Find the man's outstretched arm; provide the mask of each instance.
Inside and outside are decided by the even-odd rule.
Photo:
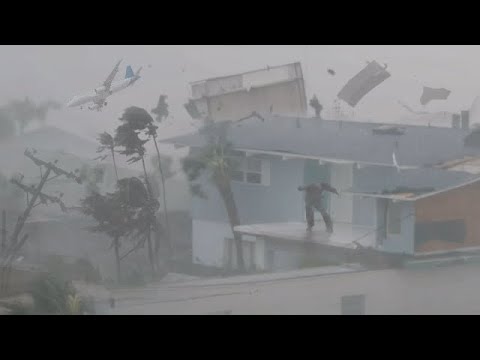
[[[338,191],[333,187],[329,184],[325,183],[321,183],[322,188],[326,191],[333,193],[336,193],[334,194],[339,195]]]

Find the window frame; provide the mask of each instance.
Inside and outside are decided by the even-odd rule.
[[[230,177],[232,182],[244,184],[249,185],[266,186],[270,186],[270,178],[269,174],[270,170],[269,161],[265,159],[255,156],[256,155],[249,156],[245,153],[235,151],[233,155],[229,155],[229,157],[233,162],[238,164],[238,168],[233,169]],[[249,160],[258,161],[259,170],[252,169],[254,170],[249,169]],[[260,176],[260,181],[256,182],[248,181],[248,174]],[[242,174],[242,179],[235,178],[233,175],[234,171]]]

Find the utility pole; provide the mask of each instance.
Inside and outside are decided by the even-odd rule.
[[[42,193],[42,190],[47,181],[62,175],[74,180],[81,185],[81,179],[75,173],[66,171],[55,165],[56,161],[53,163],[44,161],[34,156],[36,150],[30,151],[27,149],[24,154],[34,162],[37,166],[46,168],[46,172],[41,172],[41,179],[39,185],[30,187],[22,183],[23,176],[19,179],[11,179],[11,182],[21,188],[27,195],[32,195],[28,201],[27,206],[22,215],[18,217],[16,225],[7,244],[6,217],[5,211],[2,212],[2,237],[0,257],[2,270],[2,290],[8,286],[8,279],[4,280],[4,272],[9,269],[15,256],[25,243],[28,238],[28,234],[24,235],[19,242],[19,237],[27,219],[30,215],[33,208],[41,204],[56,203],[60,205],[62,211],[66,211],[66,207],[59,197],[52,196]],[[49,177],[52,172],[57,174],[49,179]],[[40,202],[36,203],[39,198]]]

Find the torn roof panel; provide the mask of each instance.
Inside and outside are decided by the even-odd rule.
[[[303,78],[301,67],[301,63],[291,63],[286,65],[274,66],[242,73],[220,77],[212,78],[191,83],[192,95],[193,99],[198,99],[204,97],[212,97],[238,91],[247,90],[253,88],[267,86],[280,83],[292,81]]]
[[[426,105],[431,101],[436,100],[446,100],[449,96],[451,92],[450,90],[443,88],[437,88],[423,87],[423,92],[421,96],[420,101],[421,105],[425,106]]]
[[[372,133],[373,129],[385,124],[365,122],[319,120],[314,118],[302,118],[262,114],[263,121],[254,115],[240,122],[230,122],[227,134],[227,140],[239,149],[247,149],[252,151],[283,152],[301,157],[322,158],[369,164],[394,166],[392,158],[393,151],[400,168],[409,167],[432,166],[456,159],[461,159],[468,155],[480,156],[480,149],[467,149],[464,145],[464,137],[468,134],[468,130],[458,129],[408,125],[401,125],[403,135],[380,136]],[[200,147],[206,144],[205,135],[198,133],[162,140],[166,143],[196,147]]]
[[[384,81],[390,77],[390,73],[386,71],[386,67],[379,65],[376,61],[372,61],[356,75],[351,79],[347,83],[338,94],[338,98],[343,100],[354,108],[360,100],[376,87],[380,85]]]
[[[415,200],[421,197],[427,196],[471,183],[476,180],[480,181],[480,177],[466,172],[457,171],[453,171],[431,168],[403,170],[399,173],[394,173],[384,176],[378,174],[372,173],[372,169],[358,169],[357,180],[362,183],[347,190],[345,192],[359,195],[402,200]],[[373,174],[375,181],[364,181],[368,178],[372,178]]]

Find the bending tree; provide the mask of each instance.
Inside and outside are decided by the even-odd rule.
[[[231,185],[231,172],[239,165],[233,160],[232,153],[232,146],[226,142],[224,134],[215,132],[218,128],[214,125],[210,125],[206,128],[208,140],[208,144],[197,153],[192,153],[183,160],[183,169],[187,176],[191,185],[192,194],[196,195],[205,196],[204,192],[196,181],[204,174],[211,180],[220,194],[227,212],[230,225],[233,234],[236,250],[237,264],[240,271],[245,271],[242,244],[240,235],[234,231],[234,227],[240,225],[240,221]]]
[[[161,181],[164,214],[165,220],[166,238],[170,253],[169,256],[173,256],[173,245],[171,240],[166,197],[166,189],[165,185],[166,177],[160,159],[160,153],[156,139],[157,137],[157,126],[154,125],[152,116],[144,109],[133,106],[126,109],[120,120],[124,122],[120,131],[124,133],[125,138],[130,137],[133,145],[139,147],[138,143],[143,140],[133,139],[136,137],[131,133],[135,132],[137,139],[140,132],[144,132],[149,138],[153,140],[157,153],[158,165]],[[153,197],[153,192],[147,176],[144,162],[142,162],[150,195]],[[158,256],[159,244],[157,240],[156,245],[156,252]],[[140,152],[136,150],[137,158],[140,156]],[[144,151],[143,144],[141,144],[143,149],[142,160],[144,157]]]
[[[128,157],[127,163],[133,163],[141,161],[144,173],[144,177],[149,198],[152,199],[152,194],[151,187],[148,180],[148,176],[145,164],[145,157],[146,151],[144,145],[148,140],[144,140],[140,139],[139,134],[141,130],[144,130],[147,125],[145,117],[135,116],[138,108],[133,107],[126,109],[120,120],[124,123],[117,127],[115,134],[115,144],[124,149],[119,152]],[[149,224],[148,236],[147,240],[149,260],[152,268],[152,273],[155,273],[155,264],[158,259],[155,259],[153,252],[151,237],[151,231],[153,227],[159,232],[159,226],[158,228],[155,220]],[[151,217],[147,217],[147,219],[151,219]]]
[[[120,188],[117,183],[117,190],[113,193],[109,193],[102,195],[97,192],[92,193],[82,200],[82,212],[87,215],[92,217],[96,220],[97,225],[90,228],[93,232],[101,232],[106,234],[113,240],[110,248],[114,248],[116,265],[117,281],[121,282],[121,274],[120,263],[121,259],[120,254],[121,243],[120,240],[128,234],[133,232],[133,222],[134,210],[125,200],[128,196],[125,189]]]
[[[119,179],[115,158],[115,144],[114,139],[109,133],[105,132],[104,132],[100,134],[99,133],[98,140],[100,145],[97,149],[97,153],[102,153],[106,151],[107,151],[111,154],[112,160],[114,167],[117,183]],[[98,157],[94,160],[100,159],[101,161],[105,159],[108,155],[102,155]]]

